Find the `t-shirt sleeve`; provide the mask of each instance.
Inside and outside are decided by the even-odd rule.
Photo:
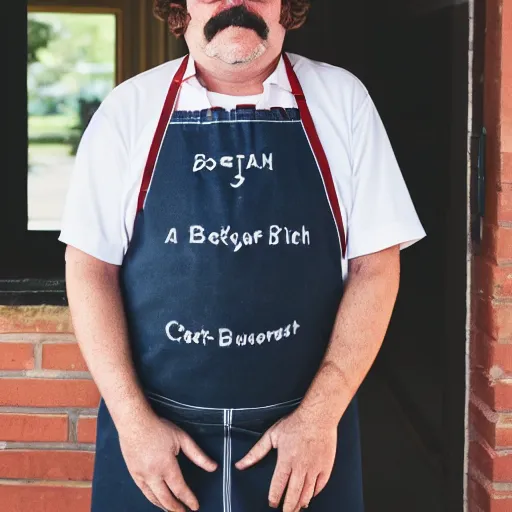
[[[347,255],[349,259],[377,252],[399,244],[401,249],[408,247],[426,235],[419,219],[402,175],[383,123],[370,96],[366,95],[354,118],[352,138],[352,179],[353,187],[352,194],[353,200],[351,209],[348,214]]]
[[[127,172],[128,160],[128,153],[122,137],[100,107],[91,120],[81,139],[67,194],[61,226],[59,240],[103,261],[113,264],[119,265],[123,262],[124,250],[122,231],[122,214],[121,209],[123,174]]]

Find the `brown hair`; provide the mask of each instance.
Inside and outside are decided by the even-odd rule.
[[[154,0],[154,14],[160,19],[167,22],[170,30],[176,37],[180,37],[185,33],[189,20],[189,15],[186,8],[186,0]],[[290,30],[299,28],[305,23],[310,6],[310,0],[282,0],[281,23],[285,29]]]

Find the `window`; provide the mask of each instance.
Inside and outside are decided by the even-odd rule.
[[[58,241],[61,214],[77,144],[92,114],[106,94],[118,83],[136,74],[182,54],[183,46],[169,38],[167,27],[152,16],[152,0],[31,0],[27,6],[20,2],[13,2],[9,9],[7,69],[6,77],[8,88],[4,101],[7,117],[6,159],[3,165],[0,195],[0,303],[18,304],[64,303],[64,245]]]
[[[28,230],[45,231],[59,231],[65,196],[79,141],[92,115],[116,83],[116,15],[111,13],[44,12],[32,11],[28,14],[27,29],[28,153]]]

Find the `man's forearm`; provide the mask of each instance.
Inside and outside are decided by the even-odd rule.
[[[359,258],[350,261],[349,277],[338,312],[329,346],[322,364],[302,403],[301,410],[307,411],[308,416],[334,424],[338,423],[353,397],[370,369],[381,347],[391,316],[398,290],[400,269],[398,247],[394,247],[381,252]]]
[[[150,408],[139,385],[134,369],[128,339],[127,328],[119,284],[118,267],[101,262],[69,246],[66,255],[66,277],[68,298],[73,321],[74,330],[84,358],[116,425],[129,424],[135,416],[150,413]]]

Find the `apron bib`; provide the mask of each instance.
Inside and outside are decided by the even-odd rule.
[[[276,459],[275,452],[254,468],[241,472],[233,466],[274,422],[296,409],[318,370],[328,344],[343,291],[342,264],[346,246],[343,225],[329,165],[314,126],[302,89],[287,56],[283,56],[298,108],[259,110],[248,104],[229,111],[214,108],[192,112],[174,110],[188,58],[184,60],[172,82],[155,135],[143,177],[133,235],[121,271],[121,282],[134,362],[141,384],[157,413],[183,427],[220,466],[214,474],[206,474],[181,456],[182,469],[204,512],[260,512],[269,510],[267,496]],[[98,422],[97,454],[93,490],[93,512],[105,512],[111,509],[142,512],[156,510],[135,486],[122,460],[116,431],[106,408],[102,402]],[[328,487],[309,505],[312,512],[363,512],[357,406],[355,398],[340,423],[337,459]]]

